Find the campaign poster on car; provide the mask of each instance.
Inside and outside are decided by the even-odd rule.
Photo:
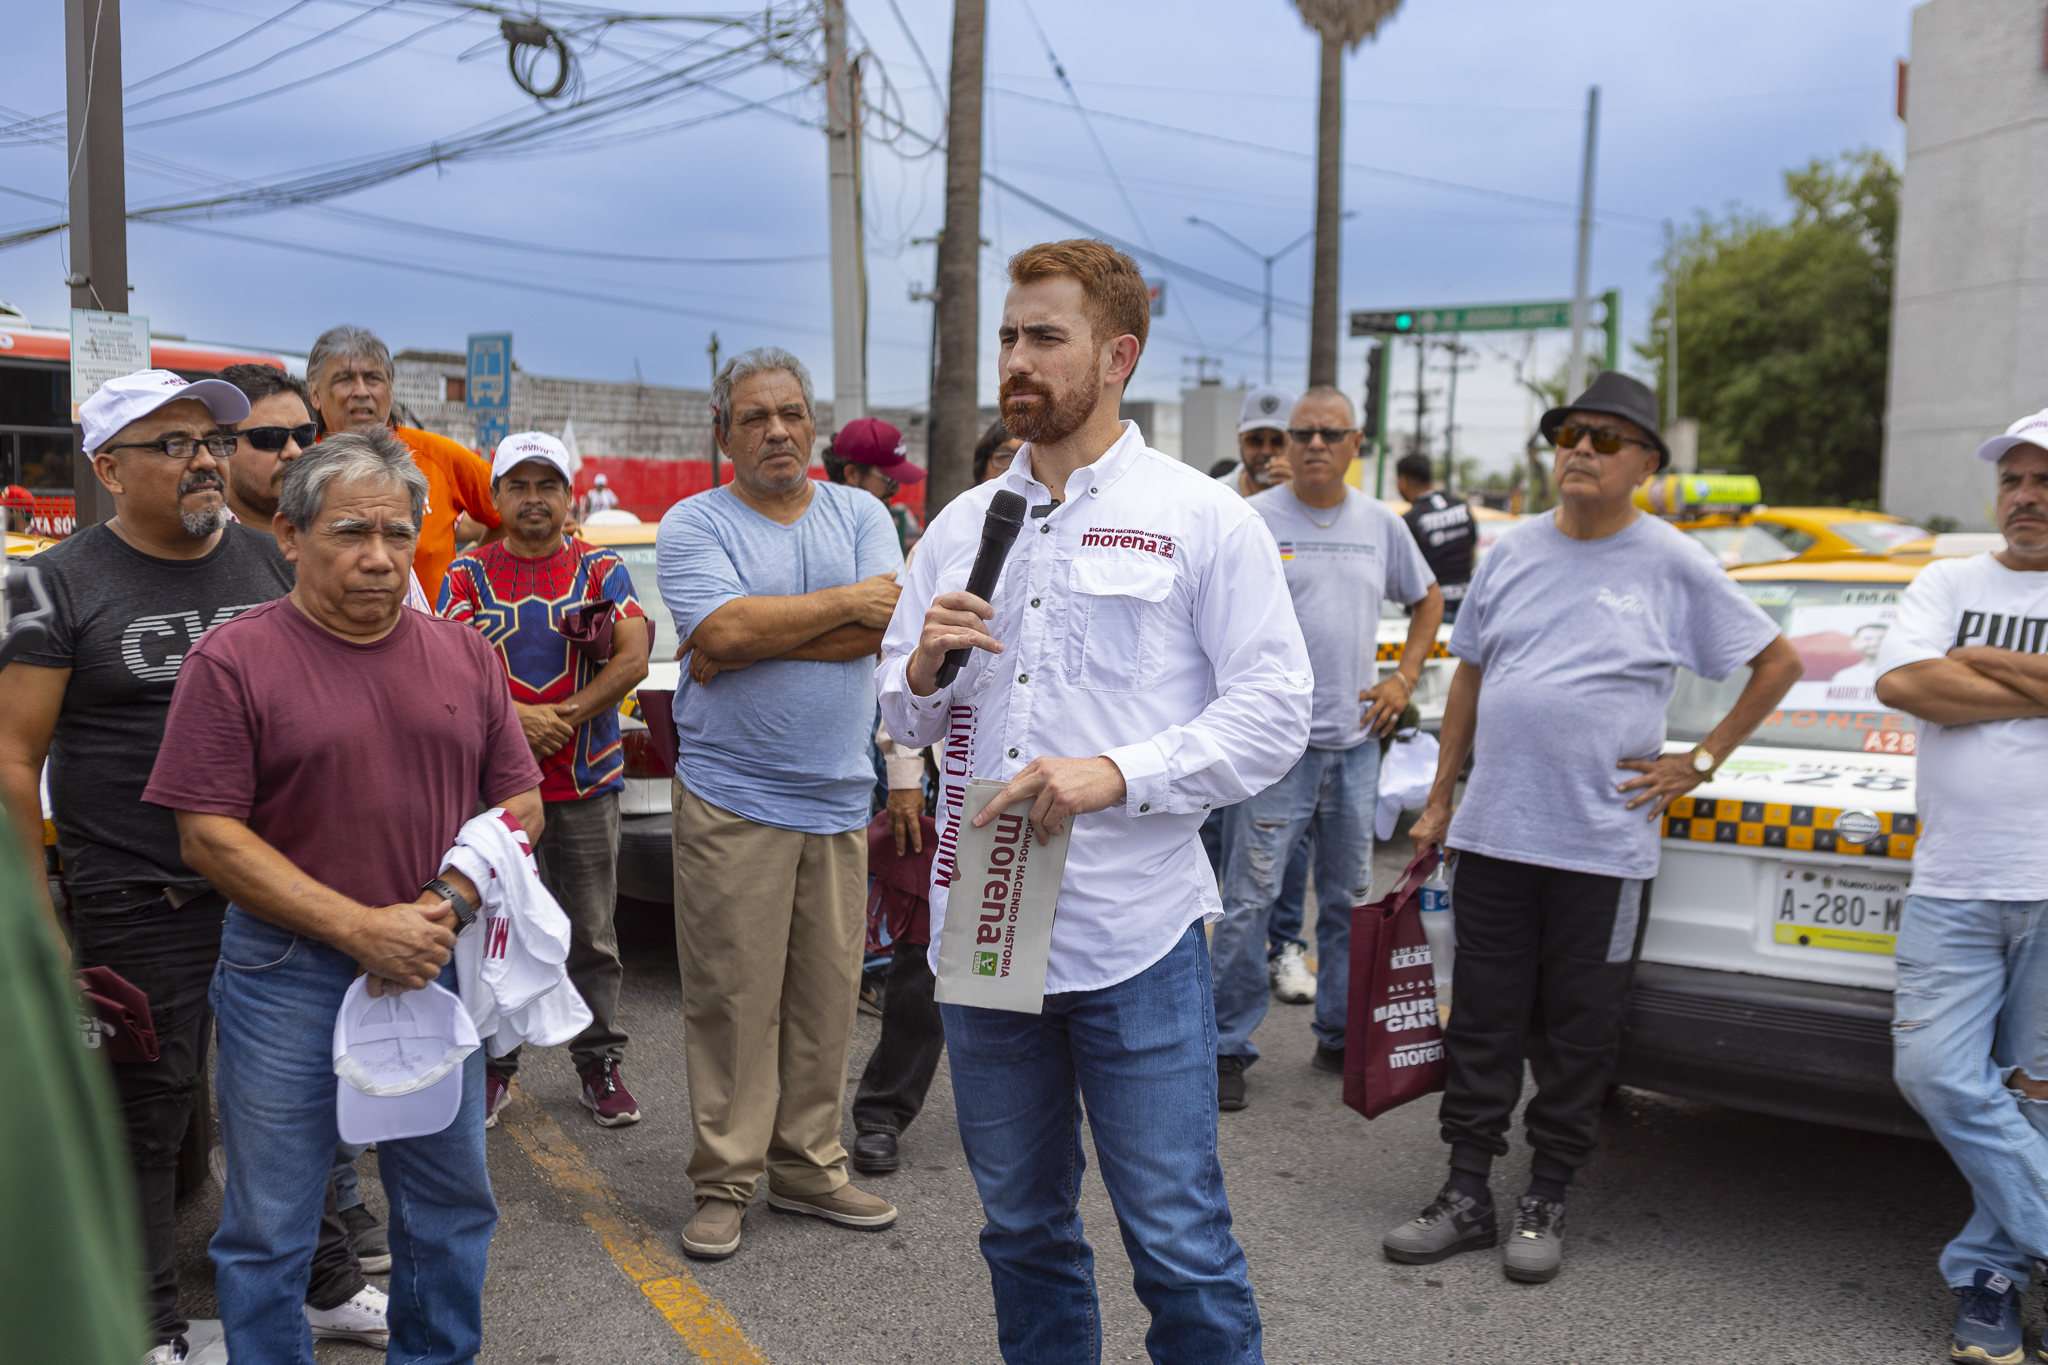
[[[1802,605],[1792,609],[1786,633],[1804,665],[1802,677],[1789,691],[1782,704],[1785,710],[1875,711],[1884,709],[1876,697],[1876,662],[1886,636],[1897,617],[1897,603],[1874,604]]]

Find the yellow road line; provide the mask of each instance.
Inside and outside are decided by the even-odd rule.
[[[726,1307],[706,1292],[678,1253],[637,1223],[582,1151],[530,1097],[527,1102],[508,1108],[499,1121],[550,1182],[577,1204],[586,1224],[597,1233],[618,1269],[638,1288],[698,1358],[719,1365],[769,1365],[767,1356],[751,1341]]]

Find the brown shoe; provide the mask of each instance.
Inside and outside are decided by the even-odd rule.
[[[696,1212],[684,1227],[681,1239],[682,1248],[686,1254],[698,1259],[717,1260],[729,1257],[738,1249],[741,1240],[744,1206],[726,1199],[706,1197],[699,1200]]]
[[[767,1200],[771,1207],[781,1211],[816,1216],[850,1227],[866,1229],[879,1229],[894,1224],[899,1211],[887,1201],[859,1190],[849,1184],[829,1193],[813,1195],[786,1195],[770,1190]]]

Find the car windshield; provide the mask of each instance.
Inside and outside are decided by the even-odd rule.
[[[1832,532],[1855,545],[1866,553],[1885,554],[1908,542],[1926,538],[1931,533],[1912,523],[1858,520],[1831,524],[1829,528]]]
[[[649,656],[654,663],[671,661],[679,642],[670,613],[658,590],[655,563],[656,547],[651,544],[612,547],[625,563],[631,578],[635,595],[653,624],[654,633]]]
[[[1738,586],[1779,624],[1805,665],[1803,676],[1747,743],[1755,745],[1863,752],[1911,754],[1916,746],[1915,718],[1883,706],[1876,698],[1874,664],[1886,633],[1894,621],[1905,585],[1897,582],[1790,582],[1749,580]],[[1746,667],[1718,685],[1681,668],[1667,712],[1668,738],[1695,744],[1706,736],[1734,704],[1750,674]]]

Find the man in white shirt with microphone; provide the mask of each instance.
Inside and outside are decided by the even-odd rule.
[[[1100,1311],[1077,1205],[1082,1101],[1134,1266],[1137,1293],[1154,1317],[1147,1344],[1159,1359],[1242,1362],[1262,1360],[1260,1319],[1231,1221],[1216,1150],[1215,1034],[1204,929],[1222,910],[1198,830],[1209,809],[1248,799],[1287,772],[1306,746],[1312,685],[1308,659],[1272,538],[1239,496],[1145,443],[1117,409],[1149,328],[1148,294],[1135,264],[1099,241],[1035,245],[1013,258],[1001,333],[1002,418],[1026,443],[1004,476],[963,494],[932,520],[884,641],[877,681],[886,726],[902,744],[939,746],[942,792],[931,904],[935,969],[968,779],[1008,779],[982,819],[1027,798],[1041,837],[1074,824],[1058,900],[1042,1014],[942,1005],[961,1136],[988,1218],[980,1243],[990,1264],[1002,1354],[1011,1364],[1099,1357]],[[992,499],[1006,489],[1030,508],[989,603],[964,592]],[[940,666],[952,649],[970,649],[967,666],[941,687]]]

